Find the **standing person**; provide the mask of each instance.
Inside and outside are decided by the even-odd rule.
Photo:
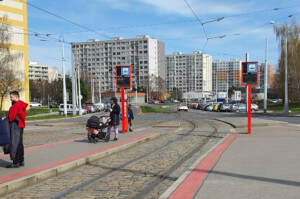
[[[49,112],[52,113],[52,108],[53,108],[51,104],[50,104],[49,108]]]
[[[114,127],[115,135],[114,139],[111,141],[117,141],[118,139],[118,126],[120,122],[120,107],[117,102],[117,99],[114,97],[110,98],[111,108],[109,108],[110,116],[111,121],[109,122],[108,131],[107,129],[107,133],[109,136],[111,132],[111,128]]]
[[[11,136],[11,141],[12,145],[15,145],[16,149],[15,154],[12,155],[12,149],[10,153],[12,161],[13,161],[12,164],[8,165],[7,164],[7,168],[17,168],[20,166],[24,166],[24,152],[23,137],[23,133],[25,126],[26,112],[26,108],[28,104],[20,100],[19,99],[19,92],[17,91],[13,91],[11,92],[10,93],[10,99],[12,103],[12,105],[9,110],[8,117],[9,122],[10,124],[16,121],[18,122],[18,126],[16,127],[19,129],[14,129],[15,132],[10,132],[13,133],[19,133],[19,136],[16,136],[18,140],[13,140],[14,138],[15,137]]]
[[[129,127],[129,131],[132,132],[133,131],[132,128],[132,123],[131,122],[134,118],[133,112],[131,108],[132,106],[130,103],[128,106],[128,113],[130,116],[128,119]]]

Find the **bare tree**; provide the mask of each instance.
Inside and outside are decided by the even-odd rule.
[[[10,25],[7,24],[7,17],[5,16],[2,18],[0,18],[0,100],[1,98],[0,107],[0,113],[2,110],[4,99],[8,95],[10,91],[14,90],[18,91],[22,91],[23,89],[21,81],[21,77],[22,73],[19,71],[15,70],[15,69],[14,65],[17,64],[21,57],[21,53],[14,53],[10,50],[11,34],[9,33],[10,29]]]
[[[285,63],[285,56],[284,39],[287,35],[287,54],[288,76],[288,92],[289,98],[292,101],[296,99],[299,100],[300,98],[300,44],[299,46],[300,40],[300,26],[294,20],[289,27],[287,24],[278,27],[274,27],[274,31],[276,35],[277,40],[279,40],[279,45],[281,54],[278,65],[278,74],[274,82],[275,83],[274,87],[278,89],[279,92],[284,91]],[[283,92],[281,92],[281,93],[283,97]]]

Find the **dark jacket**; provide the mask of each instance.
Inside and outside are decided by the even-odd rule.
[[[120,107],[117,103],[117,100],[113,101],[116,103],[112,105],[112,112],[110,112],[110,118],[112,120],[108,123],[113,126],[118,126],[120,122]]]
[[[131,108],[128,108],[128,114],[131,116],[127,119],[131,120],[135,119],[134,118],[133,112]]]
[[[0,146],[2,146],[6,145],[10,143],[10,140],[7,129],[8,129],[6,125],[2,119],[1,115],[0,118]]]
[[[18,117],[14,117],[16,118],[11,122],[10,123],[8,118],[3,119],[8,131],[8,135],[10,136],[10,142],[7,146],[6,144],[3,149],[5,154],[8,154],[9,152],[11,160],[14,160],[16,156],[17,148],[19,144],[20,140],[20,133],[19,122]]]

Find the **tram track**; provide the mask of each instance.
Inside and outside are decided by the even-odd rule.
[[[183,134],[175,139],[169,141],[152,150],[126,162],[117,167],[113,168],[111,168],[106,172],[99,175],[72,188],[66,191],[52,197],[53,199],[62,198],[70,193],[80,189],[80,190],[84,187],[91,183],[93,183],[115,172],[122,170],[127,166],[148,156],[178,141],[183,139],[187,136],[193,133],[196,127],[196,125],[193,121],[185,120],[185,121],[189,122],[192,127],[191,129],[187,131]],[[209,124],[213,129],[213,131],[209,133],[209,135],[200,142],[197,146],[193,148],[193,150],[185,155],[178,161],[166,171],[162,174],[154,175],[157,179],[150,185],[142,191],[142,192],[132,198],[143,198],[155,187],[161,182],[165,179],[188,159],[194,154],[198,151],[212,138],[217,134],[217,127],[211,122],[209,122]]]
[[[195,121],[182,119],[179,115],[174,115],[174,120],[179,120],[188,129],[179,131],[148,142],[119,153],[113,154],[106,158],[103,158],[88,165],[83,166],[56,177],[37,184],[22,190],[18,193],[9,196],[6,198],[16,198],[19,194],[24,196],[29,193],[28,197],[35,198],[87,198],[91,197],[110,198],[151,198],[152,192],[164,186],[156,186],[168,182],[165,186],[168,186],[178,178],[173,174],[180,170],[184,170],[184,164],[189,164],[191,157],[200,152],[202,153],[210,147],[209,141],[213,139],[221,139],[224,134],[219,134],[218,130],[217,121],[208,120],[206,121]],[[40,197],[40,190],[44,191],[43,197]]]

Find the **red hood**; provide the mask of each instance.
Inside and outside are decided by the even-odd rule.
[[[18,103],[18,104],[22,109],[24,111],[25,111],[28,105],[28,104],[20,100],[16,102]]]

